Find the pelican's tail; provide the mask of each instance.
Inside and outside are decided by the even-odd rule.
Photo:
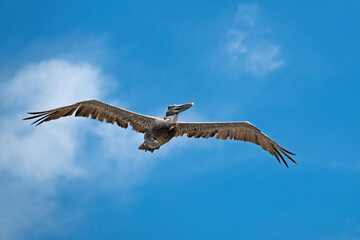
[[[141,150],[146,150],[144,143],[142,143],[139,147],[138,149]]]
[[[140,145],[138,149],[141,150],[153,152],[155,152],[153,151],[159,149],[159,147],[154,149],[150,148],[146,145],[145,146],[145,141],[144,143]]]

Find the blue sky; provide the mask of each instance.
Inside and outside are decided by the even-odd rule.
[[[1,1],[0,6],[0,108],[3,113],[0,119],[0,239],[332,239],[337,240],[360,239],[360,160],[356,152],[359,146],[360,38],[360,3],[356,1],[260,1],[252,2],[230,1],[106,1],[65,2],[61,1]],[[242,142],[201,139],[176,138],[152,154],[136,150],[143,140],[142,135],[130,130],[85,119],[66,118],[44,124],[36,128],[21,120],[27,111],[35,111],[58,107],[93,97],[147,115],[163,115],[167,106],[176,103],[194,102],[195,106],[179,116],[182,121],[250,121],[286,149],[295,152],[298,165],[290,164],[288,169],[256,145]]]

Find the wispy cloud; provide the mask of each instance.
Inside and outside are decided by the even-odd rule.
[[[256,4],[240,4],[238,7],[238,9],[235,16],[235,21],[242,24],[247,25],[252,27],[256,25],[258,17],[259,12],[258,5]]]
[[[285,61],[281,56],[281,48],[279,44],[275,44],[271,39],[271,28],[261,21],[260,15],[261,13],[257,4],[240,4],[234,18],[234,25],[227,31],[226,41],[222,44],[222,48],[228,60],[227,62],[231,70],[240,73],[247,73],[256,76],[264,76],[284,65]]]

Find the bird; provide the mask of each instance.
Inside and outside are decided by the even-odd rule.
[[[33,124],[39,125],[45,122],[63,117],[70,116],[75,112],[75,117],[90,117],[101,122],[105,121],[107,123],[116,124],[123,128],[127,128],[130,123],[134,131],[144,134],[144,141],[137,149],[153,152],[169,141],[174,137],[186,135],[187,137],[204,138],[215,137],[223,140],[230,139],[254,143],[258,145],[275,157],[280,164],[283,162],[287,168],[288,166],[284,156],[297,165],[296,161],[290,156],[295,154],[283,148],[261,131],[249,122],[245,121],[231,122],[184,122],[178,121],[178,115],[192,107],[195,103],[180,104],[176,104],[168,106],[163,117],[158,117],[143,115],[105,103],[95,99],[81,101],[74,104],[45,111],[37,112],[27,112],[32,116],[22,119],[26,120],[34,119]]]

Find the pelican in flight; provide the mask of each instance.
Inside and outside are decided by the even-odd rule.
[[[280,164],[280,158],[287,167],[289,167],[282,154],[296,164],[296,163],[290,156],[295,154],[283,148],[253,125],[247,121],[233,122],[184,122],[178,121],[178,114],[190,108],[195,104],[191,103],[178,105],[171,105],[167,107],[164,117],[156,117],[143,115],[113,106],[94,99],[91,99],[66,106],[46,111],[38,112],[29,112],[32,116],[23,119],[25,120],[36,119],[32,124],[37,123],[36,126],[48,121],[57,119],[61,117],[71,116],[75,111],[75,117],[90,117],[106,123],[117,123],[118,126],[125,128],[130,124],[134,130],[141,133],[145,133],[143,142],[138,149],[152,152],[158,149],[164,144],[170,141],[173,137],[182,136],[185,134],[189,137],[202,138],[216,137],[218,139],[226,140],[226,138],[254,143],[260,146],[266,151],[275,156]]]

